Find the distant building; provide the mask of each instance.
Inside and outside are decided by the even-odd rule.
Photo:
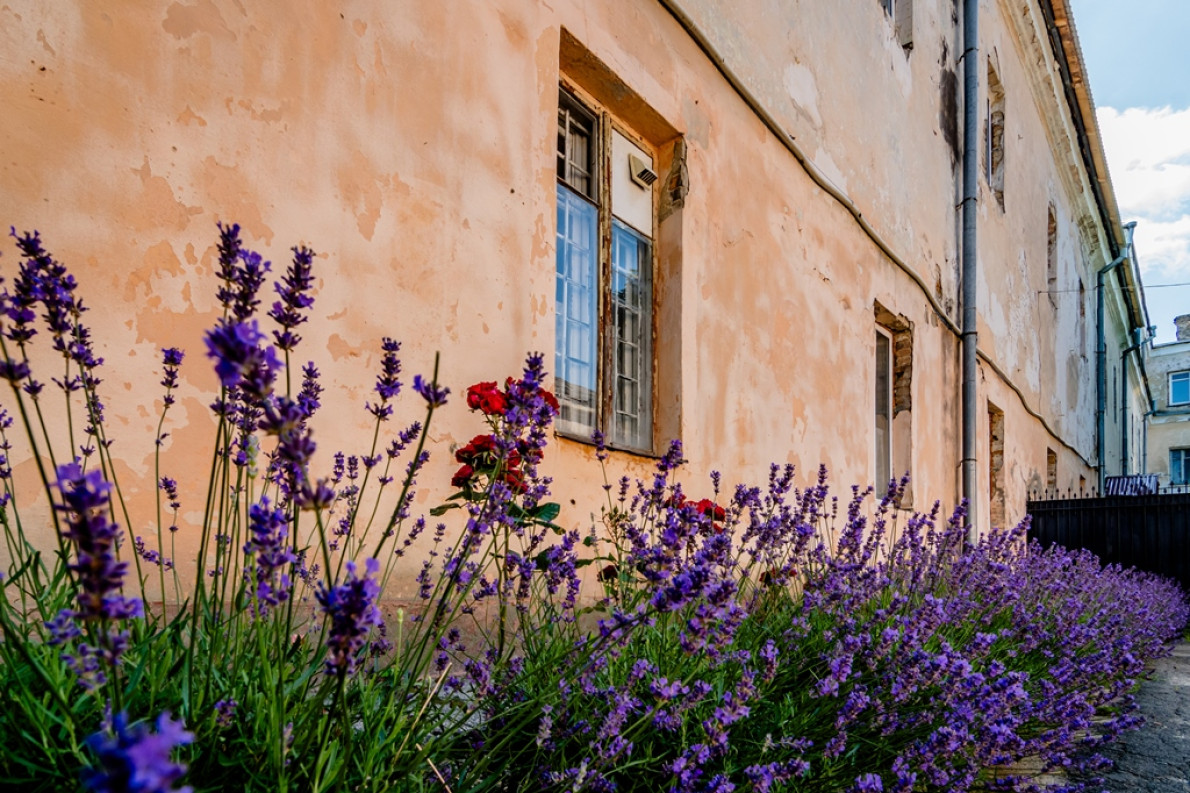
[[[1176,341],[1152,346],[1146,353],[1146,364],[1153,400],[1147,435],[1147,471],[1160,475],[1161,486],[1190,486],[1190,314],[1175,318],[1177,329]]]

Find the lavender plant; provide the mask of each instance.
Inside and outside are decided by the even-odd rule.
[[[1027,545],[1027,523],[967,546],[964,512],[904,515],[896,506],[906,482],[893,483],[883,500],[858,487],[842,500],[830,494],[825,470],[799,488],[792,466],[773,467],[766,483],[725,488],[718,473],[703,487],[682,482],[682,446],[673,444],[647,482],[601,480],[608,498],[599,523],[582,532],[554,500],[541,468],[557,409],[540,355],[530,355],[520,376],[474,384],[463,397],[484,429],[455,453],[454,493],[424,516],[411,508],[429,456],[428,431],[436,411],[456,407],[435,374],[414,376],[408,393],[425,415],[392,429],[403,390],[399,343],[382,338],[374,394],[358,409],[373,422],[368,447],[325,454],[311,428],[324,396],[319,366],[309,361],[293,376],[315,291],[315,253],[301,246],[274,287],[278,299],[259,317],[271,263],[244,247],[238,225],[218,227],[220,317],[202,341],[221,385],[211,404],[213,433],[200,521],[185,521],[177,477],[202,465],[163,456],[184,352],[163,349],[161,414],[153,442],[153,516],[135,518],[120,489],[100,391],[102,381],[77,283],[32,234],[15,235],[21,262],[12,284],[0,294],[0,375],[11,384],[0,419],[0,513],[6,551],[0,608],[0,688],[9,706],[0,712],[0,783],[25,789],[160,790],[434,790],[913,791],[1030,790],[1034,781],[1001,770],[1016,759],[1036,755],[1046,768],[1094,767],[1096,747],[1139,723],[1131,695],[1145,668],[1186,626],[1185,595],[1169,581],[1101,565],[1090,555]],[[383,591],[403,557],[421,554],[418,606],[385,621]],[[56,547],[37,548],[21,519],[46,502]],[[9,457],[33,460],[36,477],[14,478]],[[199,547],[195,560],[177,558],[179,533]],[[45,384],[34,373],[49,358],[62,370]],[[154,525],[128,543],[125,527]],[[23,444],[7,437],[14,423],[25,432]],[[596,437],[600,462],[611,456]]]

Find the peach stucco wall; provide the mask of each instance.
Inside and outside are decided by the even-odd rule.
[[[188,352],[163,470],[185,482],[180,558],[190,556],[203,491],[214,377],[202,353],[202,331],[215,320],[215,222],[240,222],[247,240],[283,268],[289,246],[304,242],[318,251],[316,314],[297,357],[317,361],[330,387],[315,433],[326,470],[333,450],[366,453],[370,426],[363,408],[378,366],[381,335],[402,340],[407,373],[428,372],[441,351],[441,378],[457,395],[430,433],[438,454],[422,482],[446,483],[450,449],[480,429],[457,396],[470,383],[515,372],[529,349],[552,354],[554,342],[554,133],[563,27],[684,137],[691,185],[676,239],[662,239],[679,272],[666,285],[670,324],[657,332],[680,337],[678,396],[690,491],[705,489],[709,471],[721,470],[727,482],[763,482],[770,462],[796,462],[807,478],[824,461],[838,486],[872,480],[873,303],[904,317],[914,327],[912,464],[916,505],[956,501],[959,430],[958,341],[911,280],[891,264],[843,207],[818,187],[660,3],[637,0],[582,0],[446,3],[158,2],[137,5],[9,0],[0,12],[0,222],[42,231],[48,247],[77,274],[107,371],[103,386],[125,485],[141,510],[150,502],[161,346],[183,346]],[[767,2],[753,8],[692,0],[681,4],[772,115],[922,278],[952,321],[958,321],[957,144],[951,125],[958,34],[950,3],[919,3],[912,52],[897,45],[878,3]],[[1051,142],[1058,112],[1038,99],[1028,48],[988,0],[984,23],[1011,101],[1007,211],[981,200],[980,347],[1010,378],[982,368],[986,397],[1007,413],[1010,518],[1020,518],[1027,484],[1056,447],[1065,480],[1090,473],[1094,387],[1074,313],[1039,314],[1038,289],[1044,289],[1046,205],[1059,207],[1064,284],[1074,283],[1102,255],[1076,163]],[[588,527],[601,495],[591,448],[559,439],[548,461],[568,525]],[[646,474],[652,460],[616,454],[612,473]],[[417,504],[425,510],[447,491],[429,486]],[[6,241],[0,266],[12,273],[16,250]],[[406,401],[398,418],[412,420],[418,405]]]

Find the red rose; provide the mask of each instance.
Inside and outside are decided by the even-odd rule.
[[[711,517],[713,521],[724,521],[726,516],[724,508],[716,504],[709,499],[701,499],[696,506],[697,510],[701,515]]]
[[[471,481],[474,475],[474,469],[469,465],[464,464],[455,474],[452,478],[451,482],[452,486],[463,488],[469,487]]]
[[[485,456],[494,456],[496,451],[496,439],[494,435],[477,435],[463,447],[456,451],[456,460],[461,463],[473,465]]]
[[[502,474],[502,480],[509,488],[513,493],[523,493],[527,488],[522,471],[511,467]]]
[[[544,402],[551,407],[554,415],[557,415],[560,411],[560,406],[556,398],[553,393],[546,389],[538,386],[536,390]],[[511,377],[507,377],[505,383],[505,391],[511,393],[514,388],[525,388],[525,384],[523,380],[515,380]]]
[[[507,407],[507,399],[504,393],[499,390],[495,382],[490,381],[478,383],[468,388],[466,398],[468,406],[472,409],[477,409],[486,415],[503,415]]]
[[[679,510],[691,504],[684,496],[679,496],[675,498],[673,497],[666,500],[665,505],[670,508]]]

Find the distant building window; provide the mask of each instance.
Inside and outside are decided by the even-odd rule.
[[[1005,92],[995,68],[989,60],[987,67],[987,87],[988,85],[986,132],[985,173],[988,185],[995,196],[1001,209],[1005,207],[1004,190],[1005,127]]]
[[[1190,484],[1190,449],[1184,448],[1170,450],[1170,481],[1171,485],[1185,485]]]
[[[881,6],[893,24],[896,37],[901,46],[906,49],[911,49],[913,45],[912,28],[913,6],[913,0],[880,0]]]
[[[556,357],[555,366],[556,388],[561,410],[557,426],[562,433],[586,440],[599,429],[613,446],[650,453],[653,448],[653,185],[656,178],[653,155],[615,128],[607,111],[584,103],[564,88],[559,94],[557,149]]]
[[[1183,371],[1170,374],[1169,379],[1169,406],[1190,404],[1190,371]]]

